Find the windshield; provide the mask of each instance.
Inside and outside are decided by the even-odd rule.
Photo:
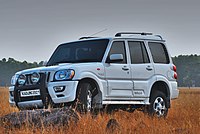
[[[58,65],[56,64],[63,63],[72,63],[91,62],[101,62],[108,44],[109,40],[107,39],[99,39],[97,40],[81,41],[69,43],[59,45],[51,57],[47,64],[47,66]]]

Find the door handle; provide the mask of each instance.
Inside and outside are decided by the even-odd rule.
[[[123,69],[121,70],[127,71],[130,69],[125,66],[121,68]]]
[[[148,66],[147,65],[146,70],[150,71],[154,69],[150,66]]]

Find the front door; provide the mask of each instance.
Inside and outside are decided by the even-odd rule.
[[[122,54],[123,56],[123,60],[117,62],[111,63],[105,63],[105,66],[106,78],[108,86],[107,97],[120,100],[123,99],[133,97],[133,83],[131,79],[130,65],[127,64],[127,59],[125,42],[123,41],[114,41],[112,44],[110,51],[107,58],[108,60],[111,54]]]

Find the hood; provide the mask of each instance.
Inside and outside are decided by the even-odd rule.
[[[75,69],[81,67],[79,66],[84,67],[84,66],[86,67],[90,67],[94,65],[95,65],[99,64],[97,63],[91,62],[93,63],[63,63],[58,65],[52,66],[46,66],[34,68],[28,69],[23,70],[16,73],[16,75],[25,74],[29,74],[35,72],[53,72],[64,69]]]
[[[54,66],[46,66],[34,68],[22,70],[23,71],[16,72],[16,74],[23,74],[35,72],[44,72],[55,71],[61,69],[66,69],[66,65],[68,69],[69,67],[70,69],[71,65],[70,67],[71,63],[63,63],[65,64],[61,64]]]

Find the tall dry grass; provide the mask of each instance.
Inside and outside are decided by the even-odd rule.
[[[0,87],[0,117],[3,115],[8,114],[12,112],[16,112],[19,110],[16,108],[10,107],[9,103],[9,99],[8,101],[9,97],[8,88],[4,88]]]
[[[32,128],[24,126],[18,129],[17,128],[13,129],[3,128],[0,125],[0,133],[17,133],[24,134],[28,133],[41,134],[39,133],[50,134],[59,133],[63,134],[67,133],[68,134],[74,134],[78,133],[89,134],[93,134],[110,133],[110,131],[106,131],[106,126],[108,121],[113,118],[117,120],[120,126],[114,133],[124,134],[141,133],[155,134],[160,133],[164,134],[175,133],[188,134],[186,133],[196,134],[200,133],[200,89],[181,89],[179,98],[173,101],[167,117],[166,119],[162,119],[152,118],[140,111],[136,111],[132,113],[121,111],[115,113],[111,115],[109,114],[100,114],[94,118],[89,114],[82,116],[76,125],[72,124],[68,126],[51,126],[47,128],[41,127],[43,128],[36,128],[32,127]],[[0,116],[2,116],[12,112],[17,112],[18,110],[9,106],[8,99],[8,88],[0,88]]]

